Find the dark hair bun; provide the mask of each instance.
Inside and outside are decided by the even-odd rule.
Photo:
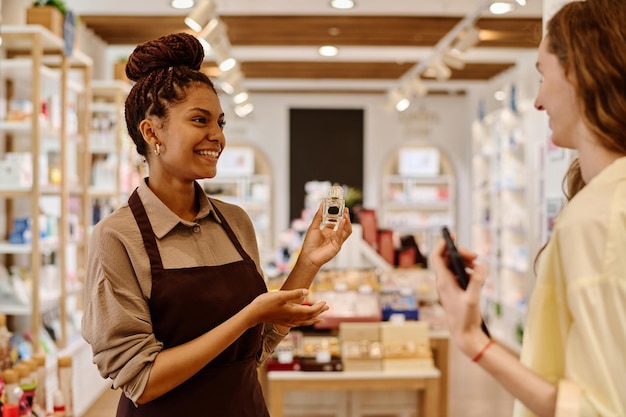
[[[183,65],[195,70],[199,70],[204,59],[204,50],[200,42],[192,35],[185,33],[178,33],[163,36],[154,40],[149,41],[137,46],[130,56],[126,65],[125,71],[128,78],[133,81],[137,81],[154,71],[159,70],[165,70],[171,67]]]

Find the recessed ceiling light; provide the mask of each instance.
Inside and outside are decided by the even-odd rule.
[[[194,7],[195,3],[195,0],[171,0],[170,4],[172,8],[179,9],[188,9]]]
[[[336,56],[338,53],[338,48],[333,46],[323,46],[318,49],[318,53],[323,56],[329,57]]]
[[[354,7],[355,7],[355,2],[352,0],[331,0],[330,3],[331,7],[338,9],[350,9]]]
[[[489,10],[492,14],[499,15],[505,14],[510,12],[514,10],[515,6],[511,3],[503,2],[495,2],[490,5]]]

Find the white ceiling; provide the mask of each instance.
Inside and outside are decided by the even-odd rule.
[[[488,0],[356,0],[356,7],[351,10],[337,10],[329,7],[329,0],[215,0],[217,14],[227,15],[360,15],[444,16],[463,17],[483,9]],[[66,0],[67,7],[79,15],[186,15],[190,10],[177,10],[170,7],[168,0]],[[306,88],[357,90],[372,88],[389,89],[395,87],[395,81],[360,80],[245,80],[247,88],[282,90]],[[407,62],[425,61],[432,56],[433,48],[407,47],[368,47],[348,46],[340,48],[340,54],[333,60],[350,62],[367,61],[400,61],[399,56]],[[232,55],[240,61],[280,60],[287,56],[293,61],[311,61],[325,59],[319,56],[316,47],[306,46],[239,46],[232,48]],[[488,62],[517,61],[524,56],[528,56],[529,50],[522,50],[495,48],[473,48],[465,55],[466,62]],[[542,0],[528,0],[526,5],[505,16],[541,18],[543,11]],[[468,82],[451,81],[447,82],[427,81],[429,88],[435,83],[438,89],[460,90],[468,86]],[[110,55],[117,57],[130,54],[135,45],[111,47]],[[493,16],[486,11],[478,16]],[[515,0],[506,0],[514,4]]]
[[[330,8],[328,0],[214,0],[217,6],[218,13],[230,15],[252,15],[256,14],[277,15],[351,15],[419,15],[442,16],[464,16],[485,1],[483,0],[356,0],[357,6],[351,10],[338,10]],[[169,5],[169,0],[64,0],[69,8],[79,14],[132,15],[161,15],[186,14],[186,11],[172,9]],[[526,6],[517,8],[510,16],[523,17],[542,17],[542,0],[527,0]]]

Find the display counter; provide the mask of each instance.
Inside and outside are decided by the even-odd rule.
[[[426,416],[447,417],[448,411],[449,335],[446,330],[430,330],[430,341],[433,354],[434,369],[421,369],[405,372],[366,371],[342,372],[274,371],[267,372],[261,370],[260,375],[272,417],[284,417],[284,394],[289,391],[335,391],[344,392],[349,391],[400,390],[414,390],[417,394],[416,408],[419,416]],[[352,409],[357,405],[352,404]]]
[[[285,391],[312,390],[356,390],[360,391],[375,390],[415,390],[417,394],[417,400],[416,415],[427,417],[440,417],[440,370],[434,368],[426,370],[399,372],[314,372],[292,371],[272,371],[267,373],[269,397],[269,408],[271,417],[283,417],[283,396]]]

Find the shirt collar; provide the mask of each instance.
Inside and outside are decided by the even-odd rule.
[[[621,180],[626,178],[626,157],[620,157],[607,166],[600,172],[590,181],[588,185],[605,184],[617,180]]]
[[[199,211],[194,220],[190,222],[182,219],[170,210],[153,192],[147,185],[148,179],[147,177],[140,183],[137,191],[145,209],[155,235],[158,239],[162,238],[179,224],[189,227],[197,225],[199,221],[210,216],[217,222],[222,223],[216,214],[212,204],[199,183],[195,182],[195,192],[199,199]]]

